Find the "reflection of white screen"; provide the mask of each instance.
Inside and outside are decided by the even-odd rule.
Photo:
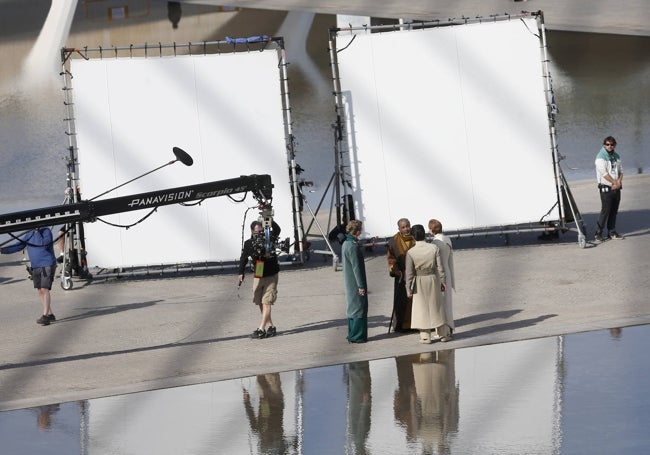
[[[206,182],[229,179],[252,174],[270,174],[274,184],[274,208],[284,236],[290,236],[293,229],[280,79],[277,50],[245,53],[167,57],[72,60],[73,83],[82,199],[90,198],[174,159],[172,147],[180,147],[193,157],[194,165],[189,168],[178,162],[106,195],[101,199]],[[231,260],[239,257],[244,217],[247,208],[257,204],[249,195],[244,203],[235,203],[227,197],[208,198],[200,206],[188,207],[173,205],[160,207],[157,212],[141,224],[127,230],[114,228],[98,222],[86,225],[86,245],[91,265],[110,266],[156,264],[189,261]],[[102,217],[107,221],[121,225],[132,224],[147,214],[148,209]],[[244,238],[249,236],[248,224],[259,215],[255,208],[247,214]],[[244,197],[242,192],[232,197],[238,199]]]
[[[337,40],[340,79],[348,125],[351,171],[357,218],[363,220],[367,236],[394,234],[397,218],[408,217],[414,223],[426,224],[430,218],[440,219],[447,231],[537,222],[553,208],[546,220],[558,220],[557,197],[539,38],[535,18],[419,30],[358,34],[350,44],[351,36],[340,36]]]
[[[456,375],[460,392],[458,436],[454,453],[486,453],[497,447],[517,447],[516,453],[559,453],[559,434],[562,374],[559,367],[562,359],[561,338],[550,337],[462,349],[456,351]],[[493,412],[498,407],[501,411]]]

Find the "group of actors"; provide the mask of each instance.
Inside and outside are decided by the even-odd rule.
[[[394,278],[394,304],[390,330],[397,332],[419,331],[421,343],[429,343],[439,340],[444,342],[451,340],[454,327],[451,290],[455,288],[452,241],[442,233],[442,224],[433,218],[428,225],[432,238],[432,243],[426,242],[426,234],[423,225],[411,225],[409,219],[403,218],[397,222],[399,231],[387,243],[387,257],[390,276]],[[261,318],[259,325],[251,334],[252,339],[262,339],[274,336],[278,333],[271,316],[272,307],[277,300],[279,267],[278,258],[274,251],[268,251],[260,246],[265,234],[262,222],[254,221],[250,224],[251,237],[243,243],[238,270],[238,286],[242,284],[250,264],[254,274],[253,289],[253,303],[259,307]],[[368,335],[367,319],[368,313],[367,283],[363,252],[359,240],[362,230],[362,221],[352,220],[346,225],[346,235],[341,247],[341,260],[345,284],[348,331],[347,340],[351,343],[362,343],[367,341]],[[270,230],[271,243],[279,237],[282,228],[273,220]]]
[[[455,288],[452,241],[442,233],[442,223],[432,218],[427,225],[433,241],[428,243],[423,225],[411,225],[407,218],[398,220],[398,232],[387,242],[387,258],[390,276],[394,278],[394,299],[390,330],[397,332],[418,331],[420,343],[444,342],[451,341],[455,327],[453,316],[452,293]],[[348,327],[348,341],[352,343],[363,343],[367,341],[367,316],[368,310],[367,283],[362,249],[358,241],[362,231],[362,223],[356,220],[348,222],[346,238],[342,248],[342,261],[345,280]],[[606,136],[595,160],[596,180],[601,203],[601,209],[596,225],[595,241],[599,243],[611,239],[624,239],[616,230],[617,216],[620,204],[623,178],[623,170],[620,156],[615,150],[617,143],[613,136]]]
[[[437,341],[446,342],[451,340],[455,326],[453,318],[452,301],[452,291],[455,287],[452,241],[442,233],[442,223],[434,218],[429,221],[428,228],[433,240],[427,243],[424,225],[417,224],[412,226],[407,217],[397,221],[398,231],[387,243],[387,259],[389,275],[394,279],[394,291],[393,308],[389,330],[396,332],[419,332],[419,342],[427,344]],[[345,285],[348,332],[347,340],[351,343],[365,343],[368,338],[368,292],[364,258],[359,239],[362,232],[362,221],[353,220],[347,224],[345,240],[342,245],[341,258]]]
[[[451,341],[455,327],[452,308],[452,292],[455,288],[452,241],[442,233],[442,223],[432,218],[427,225],[433,241],[427,242],[424,226],[419,224],[411,226],[409,219],[403,218],[397,222],[398,232],[387,242],[387,258],[389,273],[394,280],[394,299],[390,330],[397,332],[419,331],[419,340],[423,343]],[[251,334],[253,338],[261,339],[275,336],[277,332],[271,317],[271,309],[277,298],[279,265],[276,252],[263,249],[268,234],[272,242],[279,238],[281,227],[273,221],[267,234],[262,221],[253,221],[250,226],[252,236],[243,243],[238,270],[238,285],[243,284],[246,268],[251,260],[254,267],[253,301],[259,308],[261,316],[259,327]],[[363,252],[359,240],[362,230],[362,221],[352,220],[347,224],[345,240],[342,245],[341,256],[345,284],[348,325],[348,342],[353,343],[367,342],[368,291]],[[57,258],[54,253],[54,244],[58,244],[62,255],[64,229],[60,230],[55,240],[49,227],[39,227],[22,234],[14,244],[0,248],[0,253],[7,254],[27,250],[31,265],[30,277],[38,293],[43,312],[36,322],[42,325],[48,325],[57,319],[52,312],[50,292],[56,274]],[[601,210],[596,227],[595,242],[624,238],[616,230],[617,213],[620,204],[623,175],[620,155],[615,151],[617,141],[611,136],[607,136],[595,160],[596,176],[601,203]]]

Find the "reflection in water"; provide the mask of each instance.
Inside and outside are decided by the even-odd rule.
[[[613,338],[622,333],[616,329],[585,333],[556,337],[453,350],[428,352],[389,359],[343,364],[343,382],[339,365],[294,372],[264,374],[255,377],[160,390],[0,413],[0,434],[2,453],[41,454],[44,447],[57,449],[47,453],[121,455],[190,453],[197,455],[220,453],[282,454],[323,453],[370,454],[542,454],[645,453],[650,445],[647,423],[650,419],[650,366],[645,349],[650,340],[650,326],[625,327],[625,337]]]
[[[417,402],[417,432],[425,453],[450,453],[449,435],[458,431],[458,411],[459,395],[455,380],[454,350],[420,354],[420,361],[413,364]]]
[[[395,359],[397,372],[398,386],[394,394],[394,401],[393,406],[396,423],[404,428],[406,432],[406,439],[409,444],[415,442],[414,411],[416,397],[413,371],[412,366],[414,356],[400,356]]]
[[[49,405],[41,406],[37,408],[38,413],[37,420],[37,426],[39,430],[45,431],[49,431],[51,428],[53,415],[57,413],[60,409],[60,405],[58,404]]]
[[[561,413],[562,435],[562,455],[601,454],[646,454],[650,445],[650,435],[647,428],[650,417],[650,359],[647,354],[650,326],[625,327],[624,334],[616,329],[566,337],[565,352],[566,375],[564,382]]]
[[[85,416],[85,409],[87,402],[82,401],[59,404],[51,404],[28,409],[8,412],[0,412],[0,453],[15,455],[67,454],[76,455],[85,455],[89,452],[84,450],[86,421]]]
[[[398,388],[395,394],[394,408],[396,422],[406,427],[408,443],[418,443],[422,445],[422,454],[451,454],[450,439],[458,432],[459,412],[459,389],[455,379],[455,350],[448,350],[398,357],[396,361],[398,380]]]
[[[259,395],[258,410],[254,412],[249,392],[244,386],[243,391],[243,400],[250,427],[253,433],[258,438],[259,453],[266,454],[283,454],[288,453],[288,445],[284,435],[284,397],[279,373],[269,373],[271,374],[258,375],[256,381]]]
[[[366,446],[366,442],[370,431],[371,423],[371,382],[370,365],[368,361],[351,363],[347,365],[348,387],[347,439],[353,443],[353,448],[348,443],[348,449],[347,453],[362,455],[369,453]]]
[[[615,339],[620,339],[622,336],[622,328],[611,328],[609,331],[612,338]]]

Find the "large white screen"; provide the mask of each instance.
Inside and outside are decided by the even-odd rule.
[[[397,219],[404,217],[425,225],[430,218],[440,219],[446,230],[464,230],[537,222],[551,210],[545,221],[558,220],[557,195],[540,46],[536,19],[522,19],[403,31],[358,34],[354,37],[343,35],[337,38],[339,72],[346,116],[353,188],[357,217],[362,220],[367,236],[386,236],[395,233]]]
[[[229,179],[251,174],[270,174],[275,185],[273,203],[277,221],[283,229],[282,236],[292,236],[293,227],[278,54],[276,50],[245,53],[166,57],[72,60],[71,65],[82,199],[89,199],[174,159],[173,146],[180,147],[192,156],[194,164],[190,167],[175,163],[106,195],[102,199],[205,182]],[[220,261],[237,259],[241,248],[242,226],[246,209],[257,204],[250,194],[244,203],[235,203],[226,197],[207,199],[200,206],[188,207],[173,205],[160,207],[149,219],[127,230],[115,228],[99,222],[84,225],[89,264],[104,267],[204,261]],[[148,209],[103,217],[107,222],[128,226],[147,214]],[[254,208],[247,215],[244,237],[249,237],[248,224],[259,215]],[[233,198],[240,199],[245,194],[236,194]]]

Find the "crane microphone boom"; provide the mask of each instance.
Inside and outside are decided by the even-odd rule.
[[[173,147],[173,152],[179,162],[180,160],[184,165],[189,166],[193,165],[193,160],[191,156],[186,152],[185,151],[178,147]]]
[[[180,161],[187,166],[191,166],[193,164],[193,160],[190,155],[183,150],[178,147],[173,147],[173,152],[176,157],[176,159],[162,165],[156,168],[134,178],[126,182],[120,184],[90,199],[91,201],[99,198],[107,194],[132,182],[170,165],[174,164],[176,161]]]

